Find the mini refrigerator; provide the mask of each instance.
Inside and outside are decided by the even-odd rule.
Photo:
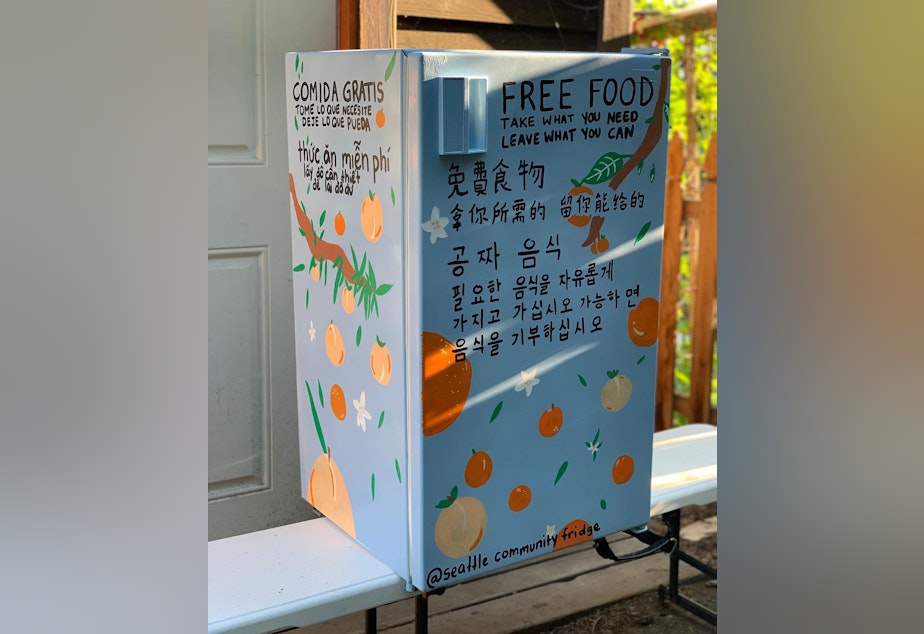
[[[431,590],[646,523],[649,511],[669,96],[670,60],[663,51],[626,49],[622,54],[392,50],[294,52],[286,55],[288,155],[301,482],[303,498],[406,580],[410,589]]]

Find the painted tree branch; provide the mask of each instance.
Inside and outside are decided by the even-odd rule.
[[[657,58],[660,63],[660,79],[659,92],[652,116],[652,120],[638,148],[618,172],[612,178],[609,183],[609,187],[615,191],[632,171],[637,168],[640,162],[646,158],[653,151],[662,135],[663,125],[665,120],[664,109],[670,78],[671,61],[667,58]]]
[[[336,244],[321,239],[314,229],[312,221],[305,212],[298,199],[293,176],[290,172],[289,177],[290,191],[298,224],[304,233],[310,252],[319,263],[325,260],[334,262],[340,257],[341,265],[341,270],[345,278],[352,283],[355,271],[342,247]]]

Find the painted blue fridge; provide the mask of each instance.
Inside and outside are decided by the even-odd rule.
[[[302,493],[306,500],[419,590],[439,588],[525,560],[643,524],[648,521],[657,348],[665,164],[669,111],[670,60],[659,51],[627,51],[619,54],[365,50],[298,53],[286,55],[289,180]]]

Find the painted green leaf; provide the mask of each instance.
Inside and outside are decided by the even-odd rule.
[[[598,428],[592,442],[595,443],[598,441],[600,433],[600,428]]]
[[[384,81],[388,81],[394,69],[396,59],[396,55],[397,51],[395,51],[392,56],[386,68],[384,76]]]
[[[570,180],[574,187],[578,187],[581,186],[581,182],[578,181],[572,178]]]
[[[319,401],[322,408],[325,407],[324,400],[324,393],[319,379],[318,384]]]
[[[458,486],[454,486],[451,491],[450,496],[451,497],[453,501],[458,498]]]
[[[393,286],[393,284],[383,284],[375,289],[375,294],[381,296],[387,293]]]
[[[661,66],[660,64],[656,64],[655,66],[654,64],[652,68],[655,70],[660,70]]]
[[[435,508],[443,509],[449,507],[453,502],[454,501],[444,498],[436,505],[435,504]]]
[[[393,205],[395,205],[396,199],[394,189],[395,188],[391,187],[391,200]]]
[[[384,422],[385,416],[385,412],[383,411],[380,415],[378,420],[378,424],[377,428],[381,428]]]
[[[577,374],[578,379],[582,386],[587,387],[587,382],[583,376],[581,374]]]
[[[310,296],[310,289],[306,289],[305,301],[305,305],[306,309],[308,308]]]
[[[402,481],[400,466],[398,459],[395,459],[395,468],[397,476],[399,483],[403,482]]]
[[[305,237],[306,234],[305,234],[304,230],[301,229],[301,227],[298,227],[298,230],[301,236],[304,237]]]
[[[555,479],[553,485],[557,485],[558,481],[561,479],[568,467],[568,462],[564,461],[560,467],[557,474]]]
[[[606,503],[605,499],[601,499],[600,501],[600,505],[601,509],[606,510]]]
[[[490,418],[489,423],[493,423],[499,415],[503,406],[503,401],[500,401],[495,407],[492,413]]]
[[[581,183],[595,184],[599,184],[612,178],[623,166],[624,160],[627,156],[612,152],[608,152],[601,156],[595,163]]]
[[[326,210],[323,210],[320,216],[319,221],[319,226],[323,226],[326,216]]]
[[[639,365],[645,360],[646,356],[647,355],[642,355],[635,364]]]
[[[297,53],[295,60],[295,70],[298,71],[299,69],[300,56]]]
[[[637,167],[637,174],[641,176],[643,166],[644,164],[644,157],[642,160],[641,158]]]
[[[306,269],[305,264],[301,263],[297,265],[293,268],[294,273],[295,272],[300,272]]]
[[[299,72],[302,73],[304,72],[304,62],[302,59],[301,62]]]
[[[647,221],[642,227],[639,231],[634,243],[634,244],[638,244],[644,237],[647,233],[650,227],[652,221]]]
[[[645,121],[644,123],[646,124],[650,124],[652,122],[653,118],[654,117],[648,117]]]
[[[298,130],[299,128],[298,119],[296,114],[294,117],[294,121],[295,129]]]
[[[656,171],[654,166],[652,166],[649,174],[650,180],[650,182],[654,182]]]
[[[309,400],[316,431],[321,447],[322,453],[327,453],[327,448],[326,444],[314,401],[310,387],[306,379],[305,386],[309,396]]]
[[[306,195],[311,193],[311,184],[309,183],[306,188]]]
[[[357,328],[355,340],[356,346],[359,347],[361,343],[362,339],[362,327],[360,324]]]
[[[375,496],[375,475],[374,472],[371,476],[371,493],[372,499],[374,502]]]

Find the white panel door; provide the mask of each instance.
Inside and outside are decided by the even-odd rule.
[[[291,252],[285,114],[284,56],[287,51],[336,49],[336,0],[209,0],[209,122],[208,135],[209,237],[208,254],[209,286],[209,540],[300,521],[316,516],[300,496],[295,379]]]

